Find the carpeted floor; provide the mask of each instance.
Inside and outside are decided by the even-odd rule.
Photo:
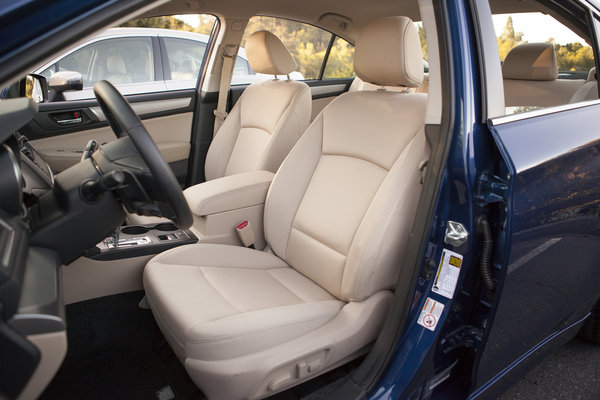
[[[139,309],[138,304],[145,294],[141,291],[81,302],[67,306],[68,353],[59,372],[39,399],[46,400],[81,400],[108,399],[115,400],[126,399],[130,400],[143,399],[160,400],[183,399],[206,399],[191,380],[163,337],[149,310]],[[273,400],[296,400],[307,396],[311,399],[325,399],[343,383],[345,376],[360,364],[360,359],[289,390],[273,396]]]
[[[62,366],[57,375],[39,399],[158,399],[157,392],[169,385],[176,399],[203,399],[202,395],[188,376],[179,361],[163,338],[149,310],[141,309],[137,306],[144,294],[140,291],[82,302],[67,306],[68,353]]]

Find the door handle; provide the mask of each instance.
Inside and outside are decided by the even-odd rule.
[[[79,124],[83,122],[83,113],[79,109],[75,111],[70,111],[52,114],[51,117],[57,124],[65,126],[66,125],[70,125]]]
[[[80,117],[76,117],[78,118],[66,119],[60,120],[56,120],[57,123],[61,125],[67,125],[78,124],[82,122],[82,118]]]

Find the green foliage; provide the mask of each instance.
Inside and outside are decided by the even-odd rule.
[[[131,20],[119,26],[124,27],[134,27],[157,28],[170,29],[188,31],[193,31],[192,27],[188,24],[183,21],[172,16],[162,16],[160,17],[153,17],[134,20]]]
[[[418,24],[417,27],[420,40],[423,54],[423,56],[426,60],[430,59],[428,57],[428,53],[426,37],[426,33],[424,28],[422,24]]]
[[[554,44],[559,71],[588,71],[595,66],[593,51],[590,46],[584,46],[580,43],[569,43],[565,45]]]
[[[351,77],[355,75],[353,66],[354,50],[354,46],[353,46],[344,40],[338,37],[336,38],[329,55],[328,61],[325,69],[323,78],[327,79]]]
[[[526,42],[522,40],[523,34],[522,32],[515,32],[512,17],[509,16],[503,31],[501,35],[497,38],[500,60],[503,61],[510,50],[520,44]]]
[[[193,27],[184,21],[173,16],[154,17],[132,20],[131,20],[119,26],[123,27],[138,27],[155,28],[170,29],[200,33],[209,35],[213,28],[216,19],[214,16],[206,14],[197,14],[198,22],[198,26]]]

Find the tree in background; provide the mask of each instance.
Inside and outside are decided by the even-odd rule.
[[[595,66],[593,51],[591,47],[582,44],[578,42],[574,43],[570,43],[562,45],[555,42],[554,38],[549,38],[546,43],[554,43],[555,50],[558,68],[559,71],[588,71]],[[510,50],[520,44],[528,42],[523,40],[523,32],[515,32],[512,17],[509,16],[503,31],[501,35],[497,38],[500,58],[503,61]]]
[[[136,27],[155,28],[170,29],[188,31],[193,31],[193,28],[188,24],[183,21],[172,16],[162,16],[160,17],[153,17],[133,20],[126,22],[119,26],[124,27]]]
[[[593,51],[590,46],[585,46],[578,42],[576,43],[569,43],[564,45],[554,44],[557,60],[558,67],[559,71],[588,71],[595,66]]]
[[[426,33],[424,28],[420,22],[417,26],[419,38],[420,39],[423,55],[423,56],[426,60],[430,59],[428,57],[428,53],[426,37]]]
[[[497,38],[500,60],[503,61],[510,50],[520,44],[526,42],[522,40],[523,36],[523,32],[515,32],[512,17],[509,16],[507,20],[506,24],[501,35]]]

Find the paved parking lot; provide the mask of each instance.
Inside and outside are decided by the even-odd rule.
[[[588,342],[582,339],[576,338],[558,351],[547,358],[526,375],[503,395],[497,400],[596,400],[600,399],[600,346]]]

